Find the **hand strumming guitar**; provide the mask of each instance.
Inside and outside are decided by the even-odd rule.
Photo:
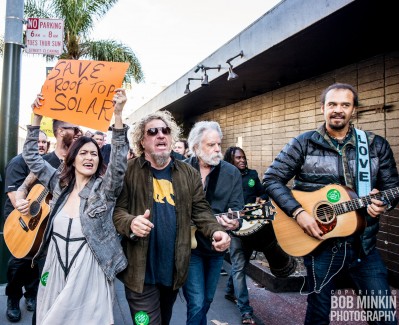
[[[296,220],[299,226],[303,229],[305,233],[314,238],[319,240],[323,240],[322,236],[323,234],[316,221],[313,217],[304,210],[301,208],[299,208],[292,214],[295,215],[299,209],[303,210],[303,212],[300,212],[297,216]]]

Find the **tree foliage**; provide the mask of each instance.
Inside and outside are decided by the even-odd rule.
[[[102,61],[121,62],[129,62],[130,66],[126,74],[127,79],[132,78],[137,82],[141,82],[144,78],[140,63],[132,49],[126,45],[116,40],[94,40],[90,38],[90,34],[94,26],[95,22],[100,20],[119,0],[26,0],[25,5],[25,15],[28,17],[64,19],[64,27],[63,52],[59,58],[64,59],[86,59]]]

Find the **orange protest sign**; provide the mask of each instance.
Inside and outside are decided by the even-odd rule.
[[[42,93],[44,97],[43,106],[34,110],[34,113],[82,126],[84,126],[94,129],[104,131],[108,129],[113,113],[113,106],[112,99],[114,94],[114,90],[120,87],[129,64],[130,63],[81,60],[59,60],[56,65],[48,75],[46,80],[42,88]]]

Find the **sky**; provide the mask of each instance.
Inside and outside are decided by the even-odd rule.
[[[128,98],[126,106],[127,113],[131,113],[190,70],[242,31],[281,1],[279,0],[250,0],[246,1],[230,0],[206,0],[198,1],[176,0],[147,0],[143,1],[129,0],[120,0],[101,20],[96,23],[92,33],[92,39],[112,39],[120,41],[133,49],[141,64],[145,77],[145,81],[138,85],[134,84]],[[20,124],[29,124],[29,119],[30,105],[38,92],[45,79],[45,66],[55,66],[55,62],[47,63],[40,55],[29,55],[22,55]],[[4,24],[6,0],[0,2],[0,34],[4,35],[5,22]]]

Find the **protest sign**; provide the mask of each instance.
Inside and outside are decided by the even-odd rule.
[[[48,76],[42,88],[42,93],[44,97],[41,107],[34,110],[37,114],[102,131],[107,131],[113,114],[113,105],[112,100],[115,89],[120,88],[129,64],[130,63],[81,60],[59,60]]]
[[[48,136],[46,137],[54,137],[52,127],[52,119],[47,117],[43,117],[40,125],[40,129]],[[31,123],[33,122],[33,118],[34,116],[32,112],[31,117]]]

